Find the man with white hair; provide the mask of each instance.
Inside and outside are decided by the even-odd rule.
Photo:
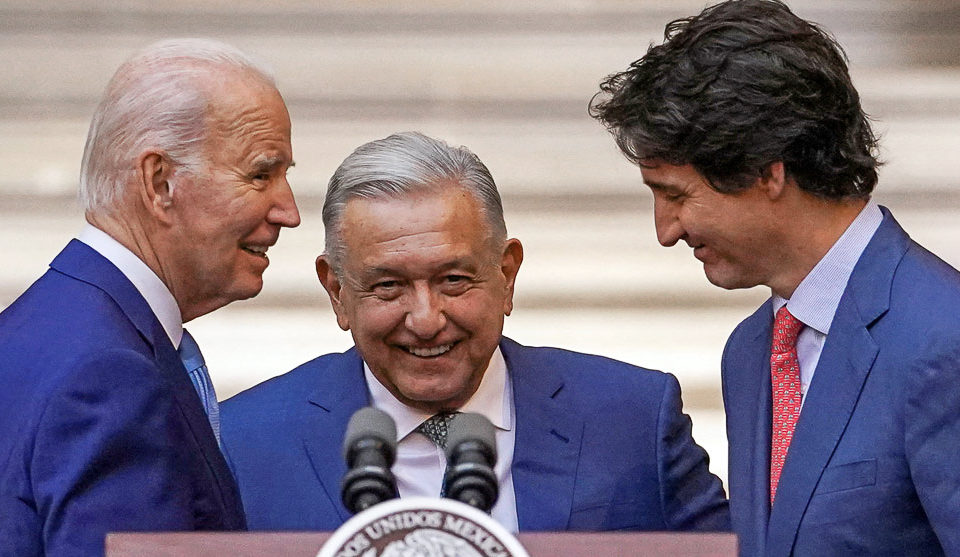
[[[276,242],[281,228],[298,226],[300,217],[285,174],[292,163],[289,115],[271,77],[234,48],[217,42],[191,39],[160,41],[125,62],[112,78],[91,123],[81,170],[80,196],[88,223],[52,262],[49,270],[0,316],[0,553],[15,555],[86,555],[103,553],[106,532],[148,530],[235,530],[247,527],[237,490],[219,448],[219,410],[206,367],[183,323],[261,291],[267,249]]]

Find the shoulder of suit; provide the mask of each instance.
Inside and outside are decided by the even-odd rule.
[[[960,272],[935,254],[915,242],[912,241],[894,275],[894,280],[902,282],[906,285],[917,282],[921,283],[917,287],[937,288],[949,296],[960,296]]]
[[[299,393],[305,396],[321,387],[328,382],[337,380],[347,372],[346,368],[361,365],[354,348],[345,352],[325,354],[304,363],[290,371],[274,377],[243,391],[221,403],[222,409],[229,413],[234,407],[264,406],[273,402],[277,404],[287,404],[292,394]]]
[[[7,354],[7,358],[26,362],[34,370],[31,382],[38,384],[48,381],[55,382],[77,374],[88,360],[95,360],[104,365],[118,354],[121,359],[126,351],[132,351],[146,360],[153,361],[153,351],[124,312],[111,297],[96,287],[51,271],[33,285],[17,301],[4,311],[0,324],[0,352]]]
[[[600,386],[605,388],[652,382],[660,383],[666,379],[667,373],[642,367],[605,356],[583,353],[555,347],[533,347],[520,345],[507,339],[512,344],[506,345],[504,353],[508,366],[517,366],[536,367],[536,373],[550,372],[561,374],[566,381]],[[510,368],[512,373],[523,373],[523,371]],[[511,354],[514,360],[520,360],[511,362]]]
[[[932,253],[915,243],[911,243],[911,247],[904,256],[893,275],[889,297],[889,309],[881,320],[884,324],[895,327],[903,340],[914,339],[916,346],[925,346],[935,341],[951,344],[960,342],[960,329],[956,317],[960,309],[960,272]]]

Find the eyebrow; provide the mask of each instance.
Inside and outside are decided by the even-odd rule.
[[[682,187],[678,185],[658,182],[652,182],[644,181],[644,184],[651,189],[671,191],[681,191]]]
[[[255,168],[260,169],[269,169],[284,164],[286,161],[285,157],[278,155],[266,155],[262,156],[258,156],[252,163]],[[289,160],[288,168],[295,166],[295,161]]]
[[[461,269],[467,272],[476,273],[481,266],[475,261],[470,261],[469,258],[458,258],[440,265],[431,271],[434,274],[446,272],[455,269]],[[386,267],[374,267],[365,270],[358,274],[357,278],[363,281],[368,281],[377,279],[384,276],[403,276],[405,273],[399,269]]]

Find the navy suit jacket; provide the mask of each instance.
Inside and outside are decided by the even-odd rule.
[[[243,529],[245,524],[238,493],[190,379],[166,333],[142,296],[115,266],[86,245],[74,239],[51,264],[51,269],[0,315],[0,555],[102,555],[105,534],[110,531],[224,529]]]
[[[604,358],[549,348],[528,348],[504,338],[500,344],[512,381],[516,417],[515,450],[512,470],[520,530],[729,530],[728,508],[720,481],[708,471],[708,455],[692,440],[689,418],[681,412],[679,385],[673,376]],[[325,355],[227,400],[222,407],[222,441],[239,485],[251,530],[334,530],[351,516],[340,500],[340,481],[347,469],[341,451],[347,421],[356,410],[370,404],[360,357],[354,347],[345,353]]]
[[[737,327],[727,343],[723,359],[723,387],[729,442],[731,513],[743,555],[960,555],[960,286],[960,273],[912,241],[885,209],[883,221],[853,271],[829,331],[790,446],[772,510],[769,504],[769,474],[771,410],[769,358],[773,315],[769,301]]]

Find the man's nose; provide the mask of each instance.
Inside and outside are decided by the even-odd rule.
[[[268,214],[267,219],[271,223],[290,228],[296,227],[300,224],[301,220],[299,212],[292,190],[285,176],[283,177],[274,190],[273,206]]]
[[[419,338],[424,339],[429,339],[434,337],[442,331],[446,324],[447,320],[442,301],[442,295],[433,291],[427,284],[417,284],[414,288],[409,300],[405,321],[406,328]]]
[[[685,233],[682,225],[679,220],[676,209],[665,202],[655,200],[654,207],[654,214],[655,226],[658,242],[665,247],[670,247],[674,245],[682,238]]]

